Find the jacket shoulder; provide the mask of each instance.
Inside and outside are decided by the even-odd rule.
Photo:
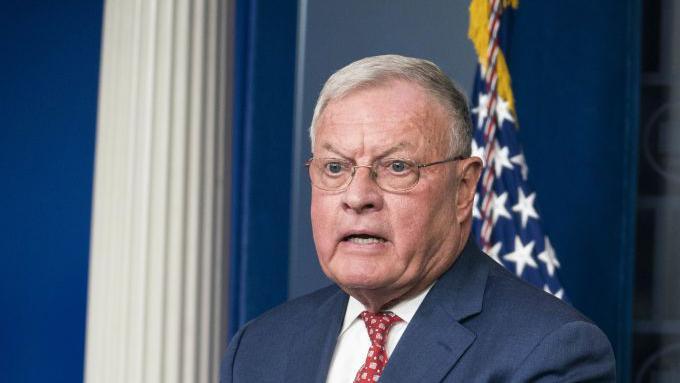
[[[546,326],[546,333],[563,324],[574,321],[592,322],[572,306],[550,294],[522,280],[487,256],[489,265],[489,273],[484,297],[485,309],[500,315],[509,316],[513,319],[518,320],[530,318],[534,326]]]
[[[313,316],[321,305],[333,298],[335,294],[340,294],[341,290],[336,285],[331,285],[313,292],[286,302],[267,311],[256,318],[246,323],[243,327],[248,329],[248,333],[251,335],[260,331],[270,332],[273,328],[279,331],[293,331],[297,328],[304,326],[308,319]]]
[[[464,320],[462,324],[475,334],[476,340],[463,359],[472,363],[461,363],[461,366],[474,366],[474,361],[485,360],[489,368],[485,371],[486,381],[523,381],[542,382],[563,381],[567,382],[586,381],[614,381],[614,358],[611,346],[605,334],[593,322],[567,303],[522,280],[487,256],[480,252],[481,259],[488,269],[482,309],[479,313]],[[478,373],[474,368],[460,368],[452,376],[464,380]]]
[[[286,369],[287,355],[296,338],[309,329],[323,308],[330,311],[341,309],[345,296],[338,287],[330,286],[280,305],[266,312],[242,326],[230,341],[222,363],[221,372],[221,382],[261,382],[278,381]],[[264,370],[261,366],[268,366]]]

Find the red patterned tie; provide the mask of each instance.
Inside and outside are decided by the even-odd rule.
[[[374,383],[378,381],[386,365],[388,360],[386,348],[387,333],[393,324],[402,320],[398,316],[391,312],[386,312],[372,313],[365,311],[359,315],[364,320],[371,342],[365,362],[358,372],[353,383]]]

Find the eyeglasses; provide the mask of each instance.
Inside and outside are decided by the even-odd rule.
[[[464,155],[425,164],[420,164],[411,160],[399,158],[389,158],[378,160],[370,165],[354,165],[351,161],[335,158],[311,158],[304,165],[308,167],[312,185],[320,189],[330,191],[343,191],[349,186],[358,168],[369,168],[371,177],[381,189],[390,192],[401,192],[410,190],[417,185],[420,177],[420,169],[440,164],[465,159]]]

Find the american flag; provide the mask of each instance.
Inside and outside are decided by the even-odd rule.
[[[475,198],[473,214],[473,232],[480,247],[496,261],[530,283],[562,299],[567,299],[557,274],[560,265],[550,240],[544,229],[536,201],[536,193],[528,183],[528,170],[523,151],[517,136],[517,124],[509,73],[498,36],[502,13],[507,6],[517,6],[517,0],[473,0],[470,9],[470,37],[475,45],[479,60],[472,101],[474,133],[472,145],[473,155],[484,159],[484,167]]]

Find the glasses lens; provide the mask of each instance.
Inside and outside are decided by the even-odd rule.
[[[338,190],[344,187],[351,176],[352,168],[351,164],[345,160],[330,158],[315,158],[311,160],[309,169],[311,181],[313,185],[319,188],[327,190]]]
[[[401,191],[409,189],[417,184],[419,177],[419,169],[416,163],[409,160],[394,158],[390,158],[379,161],[375,165],[376,181],[380,187],[386,190],[397,191]]]

